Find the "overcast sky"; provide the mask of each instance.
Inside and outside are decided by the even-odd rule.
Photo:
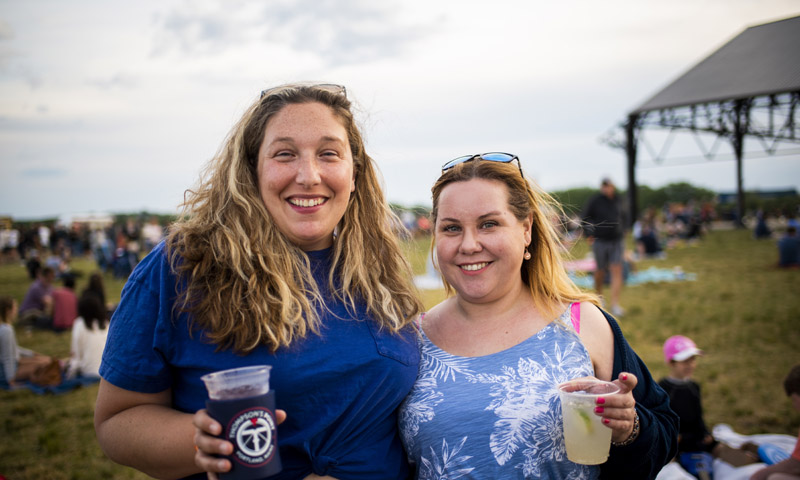
[[[0,215],[31,218],[96,211],[173,213],[233,124],[263,88],[290,81],[309,80],[344,84],[356,104],[369,151],[381,169],[390,201],[409,206],[430,204],[430,188],[445,161],[460,155],[500,150],[519,154],[525,171],[549,191],[581,186],[595,187],[605,175],[626,186],[624,154],[600,142],[600,138],[637,106],[749,26],[800,15],[799,0],[675,0],[668,2],[637,0],[572,1],[370,0],[141,0],[133,2],[102,0],[0,0]],[[655,168],[643,152],[636,178],[653,188],[681,180],[719,191],[736,190],[735,164],[728,159]],[[800,188],[800,156],[749,158],[744,167],[746,189]]]

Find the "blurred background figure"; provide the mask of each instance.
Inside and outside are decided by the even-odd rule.
[[[144,243],[144,253],[148,252],[162,240],[164,236],[164,228],[159,224],[157,216],[151,216],[147,224],[142,227],[142,236]]]
[[[784,235],[778,242],[779,264],[780,267],[800,267],[800,237],[798,237],[796,226],[791,225],[788,226]]]
[[[78,299],[74,291],[75,285],[75,276],[72,274],[67,274],[62,277],[62,286],[55,288],[52,293],[53,303],[53,321],[52,326],[55,331],[60,332],[68,330],[72,328],[74,322],[78,315]]]
[[[12,387],[21,382],[25,382],[31,378],[38,368],[50,364],[52,358],[19,346],[17,342],[14,327],[14,323],[17,317],[18,306],[15,299],[3,295],[0,299],[0,388],[7,388]]]
[[[108,315],[103,301],[94,291],[86,289],[78,302],[78,312],[79,316],[72,326],[71,339],[71,354],[66,374],[68,380],[77,376],[92,377],[99,377],[99,369],[107,335]]]
[[[625,211],[614,184],[609,178],[602,179],[600,192],[591,197],[585,206],[582,217],[585,234],[593,252],[596,264],[594,272],[594,285],[598,295],[602,295],[605,278],[605,270],[609,271],[611,279],[610,292],[610,310],[613,315],[618,317],[623,315],[624,311],[619,303],[623,282],[623,260],[624,248],[623,244],[626,227]]]
[[[37,279],[30,286],[19,308],[19,313],[20,319],[23,325],[46,329],[52,328],[53,284],[55,277],[55,271],[49,267],[42,267],[37,275]]]

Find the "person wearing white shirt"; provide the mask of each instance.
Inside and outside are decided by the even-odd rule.
[[[78,317],[72,326],[71,341],[71,356],[66,376],[67,380],[77,376],[92,377],[99,377],[99,369],[108,331],[107,326],[108,320],[105,306],[98,296],[94,292],[88,291],[82,294],[78,304]]]

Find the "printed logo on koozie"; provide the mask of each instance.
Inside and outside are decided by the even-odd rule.
[[[241,463],[248,466],[259,466],[269,461],[275,452],[275,448],[273,440],[273,433],[276,425],[272,414],[269,410],[258,407],[246,410],[235,415],[227,431],[227,439],[236,445],[233,457]]]

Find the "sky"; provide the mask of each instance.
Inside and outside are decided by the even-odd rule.
[[[626,188],[625,155],[601,141],[628,113],[748,27],[800,15],[800,0],[673,0],[474,1],[470,0],[138,0],[0,0],[0,215],[31,219],[91,212],[129,213],[143,211],[175,214],[186,190],[195,184],[233,125],[262,89],[295,80],[345,84],[371,155],[382,173],[388,201],[407,206],[430,206],[430,189],[443,163],[457,156],[492,151],[512,152],[520,156],[524,171],[548,191],[595,186],[606,176]],[[641,146],[637,180],[654,188],[681,181],[718,191],[736,191],[735,165],[723,144],[718,160],[656,164]],[[800,155],[748,158],[744,164],[744,189],[800,189]]]

